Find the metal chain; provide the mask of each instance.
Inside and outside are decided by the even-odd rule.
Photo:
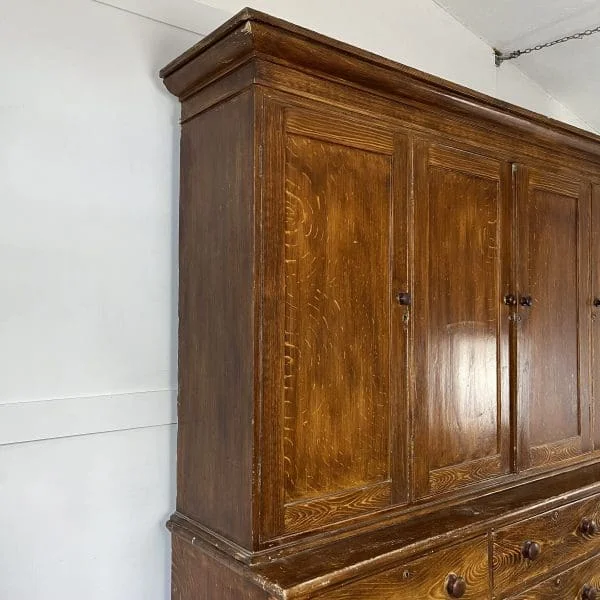
[[[600,26],[567,36],[542,44],[537,45],[529,48],[502,53],[494,49],[495,55],[496,66],[500,66],[505,61],[515,59],[523,55],[524,55],[570,41],[575,39],[580,40],[597,33],[600,33]]]

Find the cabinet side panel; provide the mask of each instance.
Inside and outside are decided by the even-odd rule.
[[[241,575],[189,543],[174,535],[172,547],[172,600],[265,600],[269,597],[268,593],[246,580]]]
[[[203,113],[183,126],[181,156],[179,351],[178,511],[247,548],[252,547],[252,509],[254,314],[253,271],[254,242],[253,151],[253,92],[247,91]]]

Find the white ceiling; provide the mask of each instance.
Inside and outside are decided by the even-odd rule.
[[[596,0],[435,0],[447,11],[490,45],[504,52],[528,47],[600,25],[600,1]],[[511,62],[599,132],[600,129],[600,33],[581,40],[576,40],[518,58]]]

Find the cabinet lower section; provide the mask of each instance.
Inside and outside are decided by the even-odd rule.
[[[492,512],[479,500],[480,505],[459,505],[454,513],[447,509],[425,516],[417,515],[375,531],[363,532],[318,545],[316,541],[298,550],[275,548],[253,555],[222,552],[213,538],[193,530],[193,524],[174,517],[171,523],[173,534],[173,600],[180,600],[295,600],[317,599],[322,600],[442,600],[451,598],[514,600],[594,600],[600,597],[600,485],[596,484],[560,496],[509,506],[502,496],[491,496],[490,503],[508,506],[506,512],[486,519]],[[461,522],[457,516],[462,512],[475,514],[479,510],[484,518]],[[529,497],[533,493],[525,489],[520,492]]]

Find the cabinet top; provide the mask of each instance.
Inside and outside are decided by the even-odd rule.
[[[600,136],[407,66],[253,9],[245,8],[159,71],[169,91],[183,100],[211,82],[254,59],[258,59],[302,69],[322,78],[333,80],[396,100],[457,114],[464,118],[493,123],[525,135],[528,140],[536,139],[545,143],[561,144],[586,154],[588,159],[600,163]]]

